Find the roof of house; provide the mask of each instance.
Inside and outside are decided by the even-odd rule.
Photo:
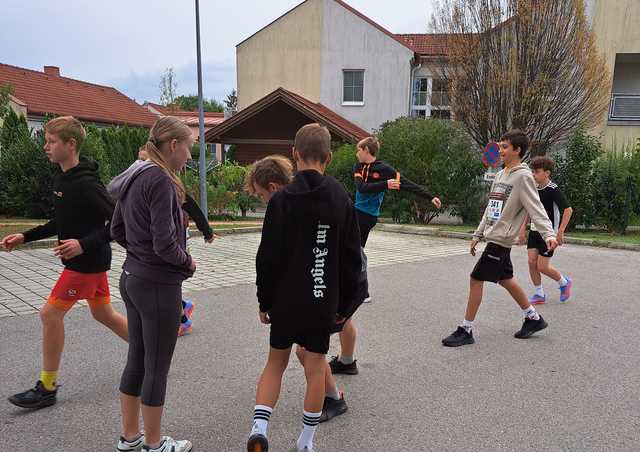
[[[146,109],[114,88],[90,83],[60,76],[58,67],[46,68],[47,72],[41,72],[0,63],[0,84],[11,85],[14,90],[14,96],[26,105],[28,114],[39,115],[53,114],[58,115],[70,115],[84,121],[100,123],[149,127],[158,119]]]
[[[397,34],[396,36],[404,41],[420,56],[446,56],[448,52],[447,47],[447,41],[448,35],[444,34]]]
[[[324,124],[334,133],[347,141],[354,142],[364,138],[370,135],[368,132],[334,112],[325,106],[319,103],[315,103],[299,95],[283,88],[279,88],[256,102],[240,111],[206,133],[206,142],[212,142],[227,131],[240,124],[244,121],[252,117],[278,101],[282,101],[305,115],[314,121]]]
[[[410,50],[415,51],[407,42],[391,32],[367,16],[346,3],[342,0],[332,0],[336,3],[340,5],[353,14],[364,20],[374,27]],[[305,3],[310,0],[305,0],[300,3],[257,31],[247,38],[240,42],[237,46],[241,45],[263,30],[269,27],[283,17],[287,15]]]
[[[190,111],[184,110],[178,107],[173,107],[165,106],[158,104],[150,102],[145,102],[144,106],[150,107],[158,112],[164,116],[189,117],[194,117],[197,121],[199,116],[198,111]],[[220,122],[224,119],[224,112],[206,112],[205,110],[204,115],[206,124],[208,122],[216,124]]]

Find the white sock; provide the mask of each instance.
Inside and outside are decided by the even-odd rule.
[[[568,280],[564,277],[566,276],[561,275],[561,276],[560,280],[557,281],[560,287],[563,287],[567,285],[568,284]]]
[[[473,321],[469,321],[465,319],[464,319],[461,326],[469,333],[472,330],[473,326]]]
[[[261,405],[256,405],[254,409],[254,420],[251,432],[251,435],[258,433],[267,436],[267,430],[270,417],[273,411],[273,408],[267,406]]]
[[[340,392],[336,384],[335,390],[326,392],[326,397],[328,397],[336,401],[341,399]]]
[[[544,297],[545,295],[544,290],[542,285],[538,286],[535,286],[535,294],[541,297]]]
[[[524,317],[527,318],[534,320],[538,320],[541,318],[540,317],[536,310],[533,306],[528,307],[530,308],[524,309],[522,310]]]
[[[350,356],[340,355],[339,360],[342,364],[349,365],[353,363],[354,361],[354,360],[353,356]]]
[[[303,420],[303,430],[300,436],[297,441],[297,446],[299,450],[303,450],[305,447],[312,451],[313,447],[313,441],[314,435],[317,429],[322,412],[312,413],[304,411]]]

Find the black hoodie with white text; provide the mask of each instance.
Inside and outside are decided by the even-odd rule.
[[[269,312],[272,324],[289,325],[296,329],[303,328],[318,332],[329,332],[335,325],[336,314],[343,317],[348,316],[358,292],[358,285],[362,270],[362,264],[359,229],[352,202],[344,189],[333,177],[324,175],[314,170],[297,172],[292,183],[273,195],[268,205],[263,226],[261,243],[256,258],[257,282],[257,295],[261,312]]]

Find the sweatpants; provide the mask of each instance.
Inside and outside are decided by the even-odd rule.
[[[356,214],[359,227],[361,235],[361,245],[364,249],[370,232],[377,223],[378,219],[377,217],[373,216],[356,209]]]
[[[124,394],[141,398],[142,404],[149,406],[160,406],[164,405],[168,373],[177,339],[182,310],[182,293],[180,284],[163,284],[152,282],[125,272],[120,277],[120,291],[126,307],[128,323],[129,345],[127,363],[121,378],[120,391]]]

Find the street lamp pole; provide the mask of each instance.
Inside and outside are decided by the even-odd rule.
[[[207,183],[206,178],[207,169],[206,154],[207,152],[205,140],[204,125],[204,110],[203,99],[202,76],[201,51],[200,38],[200,27],[199,0],[195,0],[196,20],[197,59],[198,85],[199,130],[199,165],[200,199],[200,207],[204,215],[208,218],[207,193]]]

